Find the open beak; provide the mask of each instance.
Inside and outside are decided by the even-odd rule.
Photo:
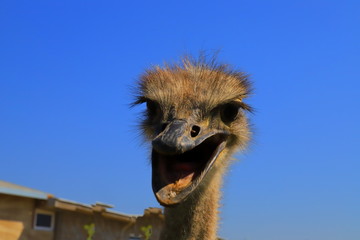
[[[154,193],[159,203],[164,206],[169,206],[177,204],[186,199],[191,193],[201,182],[212,167],[219,155],[224,150],[229,133],[225,131],[202,128],[198,126],[191,124],[184,120],[172,120],[160,134],[153,139],[152,144],[153,148],[152,153],[152,185]]]

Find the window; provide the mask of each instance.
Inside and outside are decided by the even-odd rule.
[[[128,239],[129,240],[142,240],[142,238],[134,236],[135,235],[131,235]]]
[[[34,229],[39,230],[43,230],[52,231],[54,226],[54,213],[52,212],[38,209],[35,211],[34,228]]]

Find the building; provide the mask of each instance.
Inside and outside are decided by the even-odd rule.
[[[129,240],[146,239],[146,232],[151,232],[151,240],[159,239],[161,229],[163,225],[164,219],[161,208],[147,208],[142,216],[129,215],[110,210],[111,206],[106,204],[98,203],[92,205],[88,205],[58,198],[50,194],[3,181],[0,181],[0,239],[3,240],[107,240]]]

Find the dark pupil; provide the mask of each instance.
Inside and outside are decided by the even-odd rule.
[[[228,104],[224,106],[221,113],[222,120],[225,122],[230,122],[234,121],[237,116],[239,111],[239,107],[237,105],[233,104]]]
[[[152,116],[156,114],[157,112],[157,107],[156,103],[152,102],[153,101],[149,101],[145,104],[147,104],[147,110],[149,114],[150,115]]]

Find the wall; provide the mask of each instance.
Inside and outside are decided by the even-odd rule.
[[[55,236],[55,240],[85,240],[87,236],[87,233],[84,229],[84,225],[87,225],[93,223],[95,224],[95,233],[92,240],[128,240],[128,232],[126,231],[130,225],[126,222],[118,221],[104,218],[99,213],[89,214],[77,212],[65,211],[58,211],[57,214],[57,218]]]
[[[161,229],[163,225],[163,217],[160,213],[161,211],[155,213],[147,210],[145,210],[144,216],[136,218],[136,222],[124,221],[117,219],[106,218],[100,214],[102,212],[93,212],[93,214],[61,210],[56,213],[57,219],[55,229],[55,240],[85,240],[87,236],[84,226],[93,223],[95,224],[95,233],[92,240],[128,240],[130,236],[136,236],[138,237],[144,235],[140,228],[150,225],[152,226],[153,232],[150,240],[158,240],[159,238]]]
[[[35,199],[25,198],[7,195],[0,194],[0,239],[3,240],[53,240],[54,235],[52,231],[48,231],[34,230],[33,227],[34,212],[37,203]]]
[[[95,212],[72,211],[56,209],[47,205],[45,201],[38,200],[27,198],[0,194],[0,240],[87,240],[87,233],[83,226],[93,223],[95,224],[95,233],[92,240],[128,240],[130,236],[136,236],[138,237],[143,235],[141,228],[151,225],[153,230],[150,240],[155,240],[159,239],[161,229],[163,225],[163,217],[160,209],[146,209],[143,216],[139,217],[135,220],[135,216],[131,221],[126,218],[117,217],[111,218],[102,216],[101,212],[93,211]],[[33,228],[35,209],[40,209],[55,212],[55,226],[53,231],[36,230]]]
[[[137,219],[132,231],[137,236],[141,235],[144,233],[141,231],[141,227],[146,227],[150,225],[152,226],[152,232],[150,240],[157,240],[160,238],[160,234],[164,224],[164,217],[161,213],[161,209],[146,209],[143,216],[137,218]]]

